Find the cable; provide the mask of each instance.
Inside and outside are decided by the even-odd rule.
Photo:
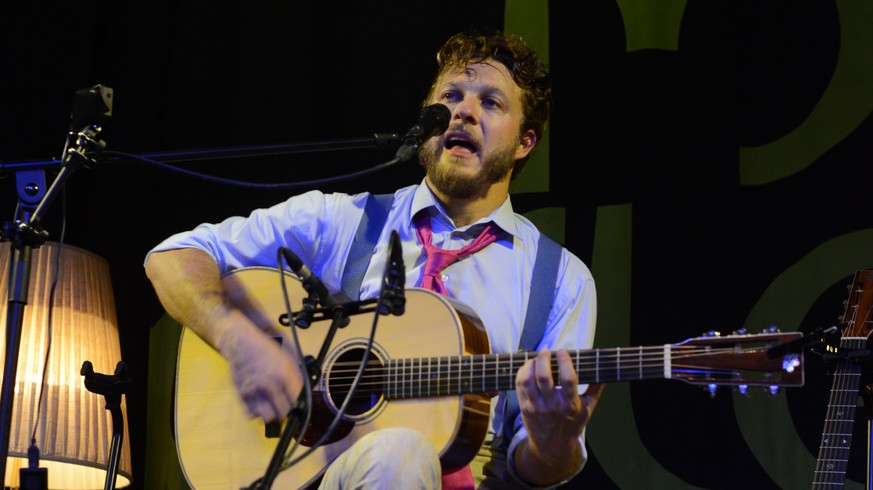
[[[333,420],[324,433],[308,450],[294,460],[290,460],[283,466],[282,471],[287,470],[310,454],[323,444],[334,431],[342,419],[359,385],[365,370],[369,361],[369,355],[364,355],[358,368],[356,375],[342,404],[338,409],[336,414]],[[379,313],[377,309],[374,313],[371,329],[366,348],[367,353],[371,352],[378,323]],[[379,300],[381,304],[383,297],[384,289],[380,291]],[[384,278],[382,282],[384,285]]]
[[[402,161],[396,158],[371,168],[356,172],[327,178],[306,181],[285,183],[253,183],[218,177],[193,171],[134,154],[118,151],[102,150],[101,154],[118,156],[136,160],[152,165],[210,182],[248,188],[263,189],[291,189],[342,182],[374,173],[398,164]]]
[[[57,249],[55,253],[55,271],[51,284],[48,304],[47,327],[47,342],[43,365],[39,394],[31,439],[31,446],[38,451],[36,443],[36,435],[39,424],[43,398],[43,391],[46,385],[47,369],[49,363],[52,343],[53,331],[54,305],[54,300],[57,286],[61,272],[61,255],[64,241],[66,226],[66,212],[67,208],[66,201],[66,188],[63,188],[61,195],[62,202],[61,207],[61,231]]]

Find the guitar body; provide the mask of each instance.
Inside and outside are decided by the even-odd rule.
[[[198,489],[238,489],[247,486],[264,475],[278,443],[276,430],[268,437],[268,427],[259,419],[250,419],[234,385],[230,369],[224,358],[186,327],[182,333],[178,354],[175,407],[175,428],[177,448],[183,472],[192,487]],[[446,471],[465,465],[480,447],[487,432],[490,413],[490,396],[482,394],[401,399],[375,395],[366,403],[354,403],[335,437],[287,470],[280,472],[274,483],[276,488],[301,488],[317,481],[331,462],[366,434],[388,427],[410,427],[422,432],[436,448]],[[487,353],[489,346],[485,330],[472,313],[465,314],[445,297],[423,289],[411,288],[406,291],[407,306],[403,316],[379,316],[373,350],[379,363],[406,356],[453,356]],[[306,431],[294,456],[301,454],[326,431],[344,397],[331,384],[332,377],[341,378],[340,371],[355,374],[366,349],[374,313],[352,315],[350,325],[338,330],[330,348],[320,381],[313,387],[314,417],[321,415]],[[247,268],[233,272],[223,279],[237,299],[251,302],[253,311],[273,320],[284,346],[291,349],[293,344],[290,328],[280,326],[279,319],[286,311],[277,271],[269,268]],[[316,321],[308,329],[296,328],[303,355],[317,356],[330,325],[330,321]],[[300,305],[306,294],[298,281],[289,275],[287,280],[291,306]]]

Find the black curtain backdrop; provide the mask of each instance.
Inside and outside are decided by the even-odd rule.
[[[0,11],[0,162],[49,161],[61,152],[75,91],[99,83],[115,89],[113,116],[103,135],[109,149],[138,153],[363,138],[378,132],[402,132],[412,124],[435,70],[434,52],[449,35],[469,27],[522,29],[547,39],[555,92],[546,167],[548,188],[512,197],[519,213],[558,210],[545,225],[592,268],[599,287],[598,347],[675,343],[711,330],[778,328],[805,331],[838,324],[853,272],[873,266],[871,215],[865,189],[873,174],[873,69],[867,67],[873,48],[869,27],[873,9],[859,1],[678,1],[649,6],[616,1],[537,2],[549,25],[527,27],[520,1],[482,1],[457,6],[383,1],[337,5],[291,2],[225,6],[207,2],[8,3]],[[818,355],[806,353],[805,385],[770,397],[756,390],[747,398],[723,389],[712,396],[702,388],[671,380],[610,384],[589,430],[590,463],[572,484],[591,488],[804,488],[811,480],[832,378]],[[67,183],[65,199],[53,203],[44,225],[56,242],[65,209],[66,242],[101,255],[111,263],[124,357],[135,381],[127,399],[136,488],[145,488],[147,419],[149,358],[174,359],[176,345],[149,345],[150,331],[163,313],[141,268],[146,251],[171,233],[278,202],[294,191],[243,188],[205,182],[148,165],[122,163],[82,169]],[[252,182],[291,182],[326,178],[387,162],[393,151],[359,150],[187,163],[184,168]],[[318,188],[328,191],[386,192],[422,179],[418,165],[409,164],[380,173]],[[867,418],[859,409],[847,477],[854,486],[864,481]],[[11,220],[17,199],[13,173],[0,172],[0,221]]]

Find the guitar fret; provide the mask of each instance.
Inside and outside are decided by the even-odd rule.
[[[422,376],[423,375],[422,360],[419,358],[414,361],[414,367],[415,365],[414,374],[414,384],[415,396],[419,397],[421,396]]]
[[[500,357],[495,357],[494,360],[494,389],[496,390],[499,385],[500,387],[500,380],[497,376],[497,373],[501,370],[499,369],[498,369]]]
[[[463,368],[460,355],[456,359],[456,368],[454,371],[450,370],[450,372],[455,374],[450,374],[451,378],[455,380],[454,386],[450,389],[450,392],[458,394],[462,392],[461,388],[463,383],[462,372]]]
[[[472,358],[469,364],[469,377],[467,386],[468,386],[470,391],[472,391],[474,384],[474,361]]]
[[[420,360],[414,359],[410,359],[410,376],[409,381],[410,385],[409,390],[410,397],[416,397],[418,392],[420,392],[420,383],[421,377]]]
[[[443,357],[435,357],[436,363],[435,384],[433,390],[435,396],[439,396],[442,394],[443,372]]]
[[[509,365],[511,366],[515,366],[515,363],[512,358],[513,355],[511,351],[509,354]],[[508,375],[511,370],[507,370],[505,367],[501,367],[500,370],[503,373]],[[498,387],[502,386],[498,381]]]
[[[392,383],[392,390],[393,388],[392,397],[395,398],[399,398],[398,393],[398,374],[400,370],[399,366],[401,361],[398,361],[395,365],[395,369],[393,370]]]
[[[454,361],[454,357],[446,357],[447,365],[447,376],[446,389],[444,393],[447,395],[456,393],[459,383],[456,372],[458,371],[458,367],[456,365]]]
[[[415,374],[413,367],[413,363],[411,358],[408,362],[404,362],[403,365],[403,394],[411,398],[416,395],[413,389],[413,381]]]
[[[514,353],[510,352],[509,355],[509,365],[513,367],[515,366],[514,359]],[[506,369],[505,367],[501,369],[505,374],[507,376],[507,380],[505,381],[509,381],[508,380],[509,371],[511,371],[511,369]],[[508,384],[505,386],[509,386]]]
[[[467,392],[470,386],[469,376],[464,376],[464,369],[468,364],[463,356],[459,355],[458,357],[459,367],[458,377],[460,381],[459,390],[459,395]]]
[[[620,382],[621,380],[621,368],[620,370],[621,362],[621,351],[620,347],[616,349],[616,381]]]
[[[407,360],[409,361],[404,361],[403,391],[404,396],[410,397],[414,397],[413,384],[413,363],[411,359]]]
[[[437,376],[436,395],[442,395],[442,381],[443,377],[442,372],[442,358],[437,358]]]
[[[664,379],[672,379],[672,360],[671,345],[667,344],[663,346],[663,375]]]
[[[642,345],[638,348],[638,352],[639,360],[638,358],[639,368],[639,375],[638,379],[644,379],[643,374],[642,353],[643,353],[642,349]]]
[[[578,351],[574,351],[575,359],[575,372],[577,373],[577,377],[580,371],[580,367],[579,363],[580,355]]]
[[[486,392],[487,391],[486,386],[486,357],[485,355],[481,355],[482,361],[482,392]]]
[[[418,358],[415,362],[417,366],[417,395],[420,399],[422,391],[423,377],[422,378],[423,373],[422,360]]]
[[[408,393],[408,397],[415,397],[414,387],[415,373],[414,366],[414,362],[411,358],[408,363],[404,363],[405,366],[407,366],[405,370],[406,373],[404,385],[404,393]]]
[[[600,377],[600,349],[595,349],[595,383],[600,383],[601,378]]]
[[[444,388],[443,394],[449,394],[454,392],[454,387],[457,381],[454,381],[453,370],[453,357],[446,357],[446,380]]]

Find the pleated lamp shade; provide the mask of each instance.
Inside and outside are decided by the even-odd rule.
[[[57,243],[47,243],[33,250],[28,299],[24,312],[15,388],[5,486],[18,487],[19,468],[27,467],[27,453],[35,429],[36,443],[40,451],[40,466],[48,469],[48,489],[104,489],[113,435],[112,419],[104,395],[87,391],[81,371],[83,363],[90,360],[95,372],[112,376],[121,357],[120,344],[114,298],[107,262],[94,254],[68,245],[61,246],[60,273],[55,290],[51,337],[48,330],[48,315],[51,287],[56,269]],[[3,346],[0,358],[5,358],[5,328],[7,319],[10,243],[0,243],[0,296],[3,302],[0,308],[0,336]],[[126,396],[122,396],[122,413],[124,417],[123,440],[117,465],[116,488],[129,486],[131,479],[131,462],[126,409]],[[51,347],[47,365],[45,356],[50,341]],[[43,369],[47,369],[44,386],[42,382]],[[38,411],[40,393],[44,401]]]

